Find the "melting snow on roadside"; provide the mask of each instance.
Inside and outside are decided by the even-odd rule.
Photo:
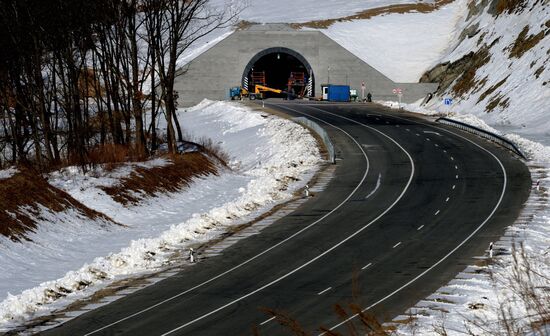
[[[99,230],[85,221],[58,229],[55,218],[44,217],[37,232],[30,235],[32,241],[22,243],[0,240],[0,268],[11,270],[0,275],[0,331],[9,329],[29,319],[46,314],[103,287],[115,280],[152,271],[169,263],[176,253],[196,244],[207,241],[225,232],[228,227],[248,221],[277,204],[291,198],[294,191],[302,188],[318,168],[321,160],[315,139],[303,128],[287,120],[256,112],[236,104],[205,101],[196,107],[179,113],[180,122],[187,133],[199,137],[209,137],[231,156],[230,169],[220,167],[220,175],[196,178],[189,188],[176,193],[158,195],[137,206],[126,208],[115,202],[98,187],[114,183],[131,172],[128,167],[109,173],[96,172],[83,176],[75,170],[55,173],[50,176],[50,183],[64,190],[89,207],[108,215],[123,226],[113,226]],[[162,159],[148,164],[153,166],[167,164]]]

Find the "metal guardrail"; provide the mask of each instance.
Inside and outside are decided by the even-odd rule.
[[[511,141],[503,137],[493,133],[471,125],[455,120],[443,117],[436,119],[436,123],[437,122],[455,127],[465,131],[479,136],[494,142],[509,150],[513,152],[525,160],[529,160],[527,158],[515,144]]]
[[[291,119],[292,120],[314,131],[320,137],[324,144],[327,150],[329,155],[329,159],[332,163],[336,163],[335,152],[334,147],[329,137],[327,132],[318,124],[309,119],[302,117],[296,117]]]

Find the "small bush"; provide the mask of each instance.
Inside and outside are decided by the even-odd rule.
[[[203,147],[203,149],[207,154],[212,156],[219,160],[223,165],[227,165],[230,159],[229,154],[223,150],[223,149],[219,144],[215,144],[210,138],[203,137],[198,139],[197,143]]]
[[[112,169],[121,163],[128,162],[138,162],[146,160],[146,154],[138,149],[134,146],[111,144],[105,144],[103,145],[99,145],[91,149],[88,154],[88,161],[87,163],[93,166],[98,165],[104,165],[104,168],[108,170]]]

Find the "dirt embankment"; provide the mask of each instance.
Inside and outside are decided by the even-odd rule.
[[[119,183],[113,186],[101,188],[116,201],[124,205],[133,204],[137,204],[142,200],[149,197],[153,197],[158,193],[174,192],[187,186],[194,177],[212,174],[217,175],[217,166],[211,158],[199,152],[195,152],[182,155],[174,155],[170,157],[171,164],[166,165],[149,169],[140,167],[135,169],[128,177],[121,179]]]
[[[14,241],[30,240],[29,234],[37,229],[46,208],[54,214],[69,210],[74,210],[84,217],[93,220],[98,220],[99,225],[111,224],[120,225],[104,214],[89,208],[72,197],[67,193],[49,184],[42,174],[30,168],[19,167],[16,174],[0,181],[0,234],[9,238]],[[187,186],[195,176],[217,175],[219,166],[225,166],[225,161],[219,157],[219,153],[213,152],[208,148],[204,148],[198,152],[173,155],[169,157],[170,164],[153,168],[137,167],[128,177],[121,179],[119,183],[113,186],[101,188],[116,201],[124,205],[135,205],[146,198],[153,197],[159,193],[175,192]]]
[[[20,167],[18,173],[7,179],[3,179],[0,183],[0,235],[4,235],[14,241],[29,240],[28,233],[37,229],[37,222],[42,219],[42,208],[46,208],[55,213],[58,213],[70,209],[75,210],[84,216],[93,219],[102,219],[106,222],[110,222],[114,225],[118,225],[108,217],[87,207],[72,197],[67,193],[50,185],[42,175],[34,170],[28,168]]]

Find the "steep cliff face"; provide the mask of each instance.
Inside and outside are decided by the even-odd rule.
[[[517,131],[527,130],[532,134],[543,136],[550,136],[550,0],[472,0],[469,4],[469,12],[461,27],[462,31],[450,53],[442,62],[424,74],[420,82],[440,82],[436,98],[429,102],[428,107],[446,111],[450,109],[441,105],[443,97],[454,97],[454,103],[450,110],[458,112],[475,114],[494,126],[502,128],[511,128]]]

